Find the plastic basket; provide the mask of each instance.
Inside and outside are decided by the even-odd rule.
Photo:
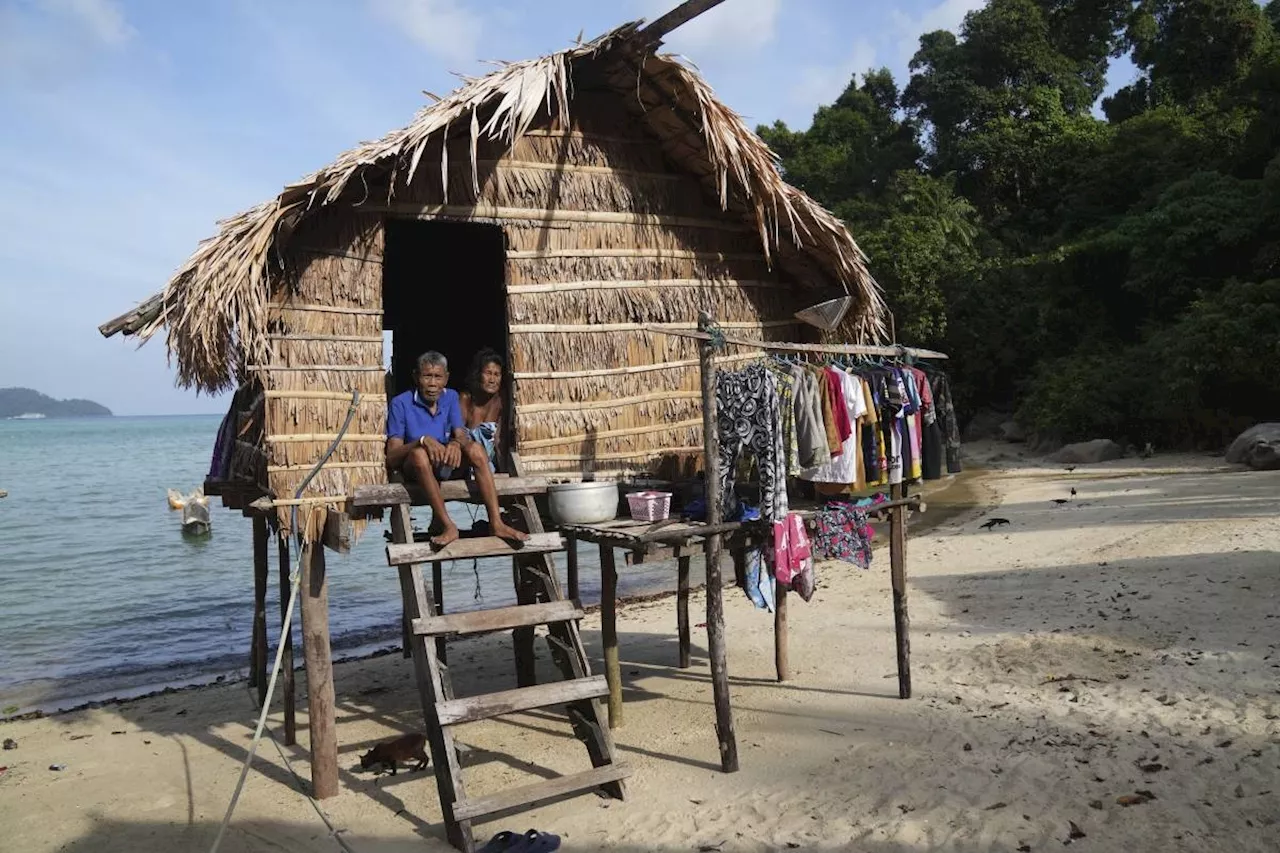
[[[652,491],[643,491],[628,494],[627,498],[631,516],[635,520],[652,522],[668,519],[672,494],[668,492]]]

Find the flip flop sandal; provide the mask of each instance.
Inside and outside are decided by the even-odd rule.
[[[559,849],[561,841],[559,836],[548,833],[542,833],[535,830],[528,830],[515,844],[508,849],[509,853],[550,853]]]
[[[514,849],[516,845],[523,842],[523,837],[511,831],[502,831],[497,834],[476,853],[505,853]]]

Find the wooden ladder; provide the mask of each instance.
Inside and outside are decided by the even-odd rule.
[[[522,497],[515,506],[524,514],[531,537],[518,551],[497,537],[462,539],[436,552],[428,543],[414,543],[409,501],[392,506],[392,542],[387,548],[388,563],[398,568],[404,605],[406,630],[427,730],[448,842],[466,853],[475,851],[471,822],[494,814],[528,807],[539,802],[593,790],[622,800],[628,768],[616,761],[614,743],[600,699],[609,692],[604,676],[592,675],[578,626],[584,612],[578,602],[563,598],[551,554],[564,549],[560,534],[545,532],[532,495]],[[564,704],[575,734],[585,744],[593,769],[483,796],[468,796],[463,783],[459,749],[451,727],[504,714]],[[534,626],[546,624],[551,655],[566,680],[538,686],[522,675],[521,688],[456,699],[445,655],[444,637],[513,629],[530,639]],[[439,606],[440,566],[448,560],[513,556],[518,580],[518,606],[445,615]],[[435,594],[429,598],[421,568],[424,563],[432,563]]]

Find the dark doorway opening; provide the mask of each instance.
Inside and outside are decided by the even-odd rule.
[[[388,219],[386,229],[383,283],[384,328],[392,333],[392,374],[395,394],[413,388],[413,371],[419,355],[432,349],[448,357],[451,388],[464,390],[472,359],[482,349],[493,348],[508,362],[505,293],[505,237],[499,226],[471,223]]]

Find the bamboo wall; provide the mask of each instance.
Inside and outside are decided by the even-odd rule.
[[[271,357],[268,364],[251,366],[263,385],[265,397],[265,444],[269,484],[278,502],[281,527],[288,528],[289,504],[302,480],[332,443],[348,412],[352,391],[360,391],[360,404],[345,437],[303,496],[299,512],[322,503],[322,496],[337,496],[337,507],[356,485],[386,483],[384,446],[386,415],[382,336],[382,268],[383,230],[381,216],[331,206],[306,219],[289,239],[285,278],[270,320]]]
[[[396,190],[392,215],[465,216],[501,224],[507,236],[507,304],[517,446],[527,471],[561,477],[688,474],[701,466],[702,429],[696,342],[644,330],[648,324],[690,330],[702,310],[739,336],[792,341],[799,332],[793,314],[802,299],[768,266],[757,235],[739,214],[722,212],[698,179],[669,162],[652,134],[623,110],[617,94],[576,92],[571,127],[546,122],[504,152],[482,143],[474,178],[465,140],[450,141],[445,169],[422,166],[411,187]],[[440,162],[440,146],[424,153],[423,162]],[[443,191],[443,174],[449,175],[448,196]]]

